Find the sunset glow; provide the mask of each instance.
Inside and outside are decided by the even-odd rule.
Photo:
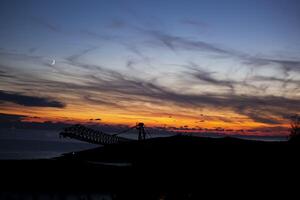
[[[81,1],[25,1],[20,1],[16,4],[6,1],[0,9],[1,16],[0,21],[2,27],[0,33],[0,114],[21,116],[21,122],[40,122],[87,123],[131,126],[137,122],[144,122],[147,126],[163,128],[167,130],[190,132],[218,132],[229,134],[288,135],[289,117],[300,112],[300,49],[299,2],[286,4],[281,1],[238,2],[234,3],[235,11],[229,12],[227,4],[219,1],[194,1],[190,4],[174,1],[174,3],[129,1],[125,4],[121,1],[110,1],[104,5],[101,1],[91,1],[83,6]]]

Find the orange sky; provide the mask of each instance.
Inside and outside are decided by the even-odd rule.
[[[28,122],[43,122],[48,121],[57,122],[80,123],[95,123],[113,125],[126,125],[131,126],[138,122],[144,122],[149,127],[163,127],[170,130],[189,132],[220,132],[228,134],[253,134],[247,130],[255,130],[275,128],[278,126],[255,122],[244,116],[228,111],[216,111],[204,109],[205,110],[198,111],[194,109],[185,109],[178,107],[167,110],[167,108],[157,107],[159,108],[154,107],[150,110],[144,109],[139,110],[139,107],[136,107],[137,114],[130,111],[127,111],[110,107],[83,104],[71,105],[61,109],[53,108],[30,108],[23,106],[12,104],[6,104],[6,106],[2,108],[2,112],[8,114],[14,114],[27,116],[21,121]],[[264,131],[256,131],[256,134],[267,135]],[[288,129],[289,125],[288,123],[280,125]],[[288,132],[285,133],[281,131],[281,134],[288,134]]]

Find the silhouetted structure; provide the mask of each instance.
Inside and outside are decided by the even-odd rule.
[[[300,137],[300,115],[295,115],[291,117],[291,130],[290,139],[294,139],[292,140],[299,139]]]
[[[114,135],[110,135],[102,132],[101,131],[97,131],[78,124],[73,126],[65,128],[60,134],[60,136],[65,137],[67,137],[83,141],[91,143],[104,145],[109,144],[115,144],[123,142],[129,141],[130,139],[119,137]]]
[[[146,133],[144,127],[144,123],[139,123],[136,125],[136,129],[137,129],[139,133],[138,138],[138,140],[145,140],[146,138]]]
[[[144,125],[145,124],[140,122],[135,125],[136,126],[130,127],[130,128],[113,135],[107,134],[100,131],[94,130],[90,128],[85,127],[85,126],[77,124],[70,127],[65,128],[60,134],[60,136],[65,137],[67,137],[87,142],[91,143],[104,145],[111,144],[116,144],[124,142],[133,141],[130,139],[117,136],[124,133],[125,133],[133,129],[137,129],[138,131],[138,140],[145,140],[146,138],[146,133]]]

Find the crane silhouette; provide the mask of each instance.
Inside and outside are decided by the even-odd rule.
[[[65,128],[59,135],[64,138],[68,137],[74,139],[91,143],[104,145],[111,144],[115,144],[124,142],[133,141],[133,139],[118,136],[134,129],[138,130],[138,139],[139,141],[148,139],[146,138],[151,136],[149,132],[145,130],[145,126],[144,123],[140,122],[135,125],[127,129],[115,134],[108,134],[101,131],[96,130],[77,124],[70,127]]]

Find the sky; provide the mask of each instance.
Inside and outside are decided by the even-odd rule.
[[[138,122],[143,122],[150,127],[160,127],[168,130],[194,132],[222,132],[229,134],[288,135],[289,117],[300,112],[300,2],[296,0],[223,0],[158,1],[74,0],[0,0],[0,122],[5,123],[13,119],[23,123],[29,122],[42,123],[89,123],[116,126],[130,126]]]

